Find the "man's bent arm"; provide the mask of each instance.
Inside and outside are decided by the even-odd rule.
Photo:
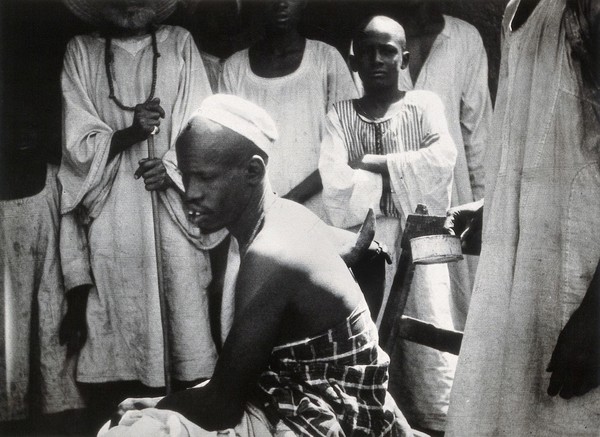
[[[249,390],[256,382],[262,371],[266,370],[271,353],[279,335],[279,328],[288,300],[289,294],[285,284],[291,281],[276,280],[281,275],[274,260],[266,260],[262,257],[248,253],[239,274],[236,289],[236,296],[253,296],[242,308],[236,317],[218,360],[212,379],[206,386],[190,389],[167,396],[157,404],[157,408],[168,409],[176,411],[206,430],[217,430],[231,428],[237,425],[241,418]],[[236,311],[241,307],[236,304]],[[262,278],[269,278],[266,282]]]
[[[320,175],[317,169],[308,176],[293,188],[289,192],[282,197],[300,203],[304,203],[312,197],[317,194],[321,191],[323,187]]]

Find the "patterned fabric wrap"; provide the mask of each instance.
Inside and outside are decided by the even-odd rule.
[[[358,307],[343,323],[319,336],[275,348],[272,354],[269,369],[259,377],[259,396],[268,417],[273,421],[281,420],[299,435],[318,436],[394,436],[402,434],[401,421],[403,417],[387,392],[389,356],[378,347],[378,333],[367,309]]]

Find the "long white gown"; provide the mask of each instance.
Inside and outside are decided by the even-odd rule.
[[[600,125],[593,115],[582,109],[591,103],[584,100],[578,63],[572,57],[562,20],[566,0],[542,0],[520,29],[512,30],[511,25],[518,3],[513,1],[507,6],[503,26],[504,37],[498,96],[487,156],[483,246],[451,400],[447,436],[571,436],[598,435],[600,428],[600,390],[596,389],[583,396],[567,400],[546,395],[550,375],[546,369],[561,330],[584,296],[600,258],[600,241],[597,231],[600,225],[600,173],[598,156]]]

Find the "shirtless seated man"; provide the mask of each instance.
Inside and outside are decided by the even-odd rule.
[[[178,435],[212,435],[206,431],[232,429],[241,436],[288,435],[413,435],[387,390],[389,357],[378,347],[378,335],[361,291],[335,248],[327,237],[328,227],[302,205],[274,196],[266,174],[269,148],[277,136],[275,125],[264,110],[236,96],[215,95],[206,99],[177,140],[177,155],[186,190],[185,201],[190,220],[205,232],[225,228],[240,242],[241,262],[235,293],[235,319],[218,360],[212,379],[203,385],[159,398],[125,400],[120,407],[124,414],[119,426],[111,428],[105,435],[134,435],[149,432],[145,426],[155,420],[163,431],[177,422]],[[149,407],[141,412],[134,409]]]

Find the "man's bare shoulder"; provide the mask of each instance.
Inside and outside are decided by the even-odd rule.
[[[298,284],[308,282],[316,286],[320,286],[324,275],[335,276],[343,279],[347,275],[351,277],[344,262],[333,245],[329,227],[305,207],[289,200],[277,199],[267,210],[263,227],[244,257],[240,273],[248,271],[254,272],[259,271],[273,282],[283,281],[285,285],[290,282],[290,278],[294,278]]]
[[[334,249],[327,234],[329,228],[319,218],[303,206],[291,201],[283,199],[278,199],[266,210],[264,226],[255,242],[251,246],[250,251],[268,258],[275,257],[284,265],[290,262],[301,260],[312,252],[319,251],[332,256],[337,254]]]
[[[284,199],[278,199],[267,211],[263,228],[249,248],[242,260],[238,282],[240,290],[237,308],[243,311],[251,301],[264,302],[289,309],[288,320],[294,320],[295,329],[282,336],[287,340],[295,339],[299,331],[304,337],[317,333],[334,325],[349,314],[363,299],[362,294],[344,262],[331,242],[330,229],[321,220],[303,206]],[[314,306],[318,301],[318,309]]]

